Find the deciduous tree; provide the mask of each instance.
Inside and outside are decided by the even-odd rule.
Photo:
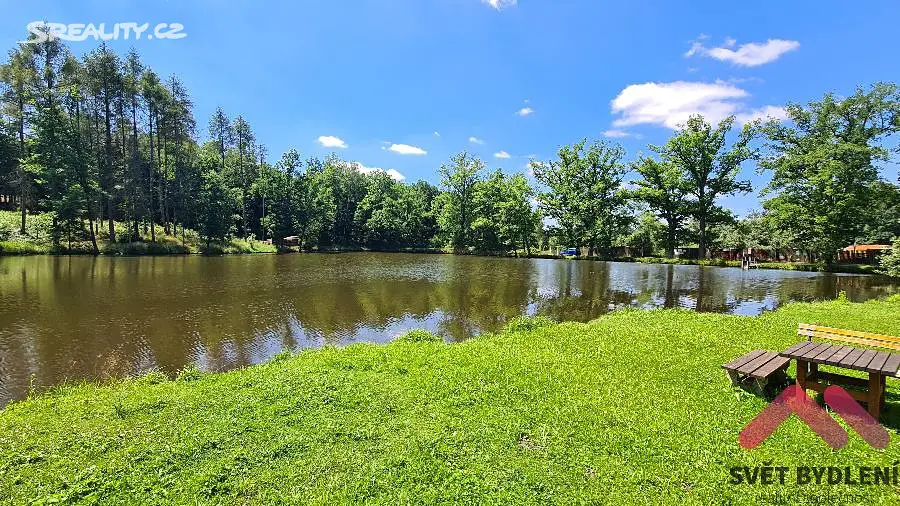
[[[662,156],[664,163],[671,164],[681,171],[687,183],[688,192],[692,196],[691,215],[697,220],[699,254],[700,258],[707,258],[707,228],[714,223],[717,216],[722,216],[717,200],[722,197],[752,191],[750,181],[738,180],[741,164],[755,155],[750,145],[755,133],[753,125],[748,123],[739,133],[736,140],[729,146],[727,136],[731,131],[735,120],[734,116],[723,119],[715,128],[701,116],[695,115],[690,117],[685,125],[663,146],[653,148]]]
[[[875,219],[871,206],[879,184],[879,172],[876,164],[890,160],[890,151],[882,142],[900,130],[900,94],[895,84],[879,83],[868,89],[859,89],[851,96],[841,99],[831,93],[806,105],[790,104],[787,108],[788,122],[771,122],[764,126],[768,152],[761,165],[772,172],[772,180],[763,194],[770,197],[763,204],[778,227],[791,232],[805,248],[815,253],[825,262],[831,262],[839,249],[853,243]]]

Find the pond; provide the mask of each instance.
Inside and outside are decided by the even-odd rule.
[[[684,307],[698,310],[754,315],[788,301],[835,298],[842,290],[854,302],[900,292],[900,286],[880,277],[762,270],[579,261],[406,254],[350,253],[201,257],[0,257],[0,406],[26,395],[31,384],[40,387],[70,381],[132,375],[156,368],[171,374],[192,363],[207,371],[219,371],[265,361],[280,351],[359,342],[387,342],[409,329],[426,328],[453,342],[502,327],[507,319],[522,314],[542,314],[558,320],[588,321],[611,310],[626,307]]]

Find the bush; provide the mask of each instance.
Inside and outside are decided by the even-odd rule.
[[[530,317],[520,316],[512,319],[508,322],[505,328],[505,332],[522,332],[531,331],[540,328],[554,325],[556,322],[550,318],[543,316],[536,316]]]
[[[414,329],[396,338],[396,341],[409,343],[422,342],[437,342],[442,341],[442,338],[424,329]]]
[[[154,385],[164,383],[170,380],[164,372],[154,368],[149,370],[140,376],[134,379],[139,384],[150,385]]]
[[[283,362],[288,360],[294,357],[294,353],[290,350],[286,349],[279,352],[272,357],[271,362],[275,363],[279,362]]]
[[[185,382],[190,381],[194,381],[198,380],[202,376],[202,372],[196,364],[191,363],[186,366],[180,371],[178,373],[176,377],[176,381],[180,381]]]
[[[894,241],[891,253],[886,255],[881,258],[879,272],[885,275],[895,277],[900,277],[900,237]]]

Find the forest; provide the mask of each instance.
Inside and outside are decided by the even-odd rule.
[[[29,220],[43,220],[52,252],[102,253],[115,244],[178,242],[197,237],[204,251],[214,252],[230,239],[272,242],[276,247],[310,250],[370,249],[375,250],[445,249],[457,252],[529,255],[565,247],[585,247],[590,256],[612,257],[624,246],[642,256],[674,256],[678,247],[696,246],[702,259],[719,249],[753,247],[772,251],[776,259],[787,259],[800,250],[811,261],[832,262],[838,250],[850,244],[889,244],[900,236],[900,185],[879,171],[899,152],[892,135],[900,131],[900,92],[894,83],[874,83],[842,96],[829,91],[810,103],[786,105],[786,119],[737,124],[733,116],[715,124],[693,115],[664,144],[647,146],[647,153],[631,158],[620,145],[604,140],[580,140],[561,148],[551,160],[532,160],[528,171],[503,171],[464,151],[437,168],[441,184],[404,182],[333,155],[323,159],[303,156],[296,148],[273,158],[244,117],[218,109],[203,125],[194,116],[191,95],[176,75],[163,78],[143,63],[135,49],[121,56],[103,44],[80,58],[52,36],[45,41],[13,47],[0,72],[0,204],[16,212],[15,226],[0,227],[0,241],[38,241]],[[742,219],[720,204],[723,197],[759,192],[763,208]],[[770,177],[767,186],[756,189],[740,175],[748,166]],[[885,263],[900,269],[899,246]]]

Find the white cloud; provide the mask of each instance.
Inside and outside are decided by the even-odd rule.
[[[501,10],[507,7],[515,7],[517,4],[517,0],[481,0],[481,2],[488,5],[497,10]]]
[[[782,107],[769,105],[761,108],[747,111],[747,112],[736,114],[736,121],[740,124],[744,124],[758,119],[765,120],[769,119],[782,120],[787,119],[787,111]]]
[[[739,122],[758,117],[762,114],[777,115],[779,108],[774,106],[767,106],[757,110],[750,109],[743,100],[749,97],[748,92],[732,84],[722,81],[710,83],[698,82],[676,81],[667,83],[646,83],[630,85],[624,89],[611,102],[612,113],[620,115],[613,122],[613,126],[619,128],[642,124],[650,124],[659,125],[674,129],[685,123],[692,114],[702,114],[710,123],[717,123],[729,115],[736,115]]]
[[[470,136],[468,140],[470,143],[480,145],[484,145],[485,141],[476,137],[472,136]]]
[[[732,85],[719,81],[711,83],[676,81],[669,83],[646,83],[628,85],[612,102],[612,112],[622,115],[613,122],[614,127],[622,127],[640,124],[656,124],[674,128],[686,122],[691,114],[702,114],[707,120],[716,122],[737,111],[740,106],[736,100],[748,96],[747,92]]]
[[[603,132],[602,131],[602,135],[609,138],[622,138],[632,136],[629,132],[623,130],[617,129],[610,129]]]
[[[501,150],[493,155],[495,158],[502,159],[507,159],[511,158],[511,155],[505,151]]]
[[[699,41],[694,41],[690,49],[685,54],[685,58],[697,55],[707,56],[722,61],[727,61],[738,65],[750,67],[762,65],[777,60],[781,55],[799,48],[800,43],[794,40],[776,39],[770,39],[763,43],[749,43],[740,45],[737,49],[731,49],[737,42],[731,38],[726,38],[723,46],[708,48]]]
[[[519,110],[516,114],[519,116],[527,116],[532,114],[535,112],[533,108],[528,107],[524,107]]]
[[[402,181],[406,179],[404,175],[394,169],[386,169],[374,167],[368,167],[359,162],[352,162],[352,165],[360,172],[364,174],[370,174],[374,172],[384,172],[393,179],[397,181]]]
[[[317,140],[319,144],[325,147],[332,148],[337,148],[344,149],[348,147],[346,143],[341,139],[337,137],[333,136],[320,136]]]
[[[393,152],[403,155],[426,155],[427,151],[423,149],[418,147],[405,144],[392,144],[388,149]]]
[[[688,51],[684,53],[684,57],[689,57],[693,56],[698,53],[703,51],[705,49],[702,43],[695,40]]]

